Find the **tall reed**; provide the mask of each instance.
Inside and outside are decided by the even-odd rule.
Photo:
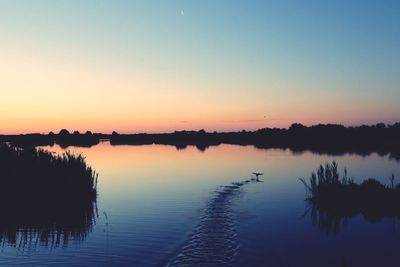
[[[97,195],[97,183],[98,175],[86,162],[83,156],[68,152],[58,155],[42,149],[28,148],[23,149],[6,144],[0,144],[0,211],[1,215],[0,226],[0,244],[10,243],[28,250],[39,243],[51,246],[64,246],[71,240],[79,242],[84,239],[93,227],[97,213],[96,203]]]

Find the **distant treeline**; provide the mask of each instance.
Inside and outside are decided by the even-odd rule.
[[[37,133],[16,135],[0,135],[0,142],[7,142],[11,143],[16,146],[23,147],[50,146],[57,144],[64,148],[69,146],[90,147],[99,144],[101,139],[109,139],[111,135],[97,133],[93,134],[92,132],[88,131],[85,133],[80,133],[76,131],[72,133],[65,129],[63,129],[57,134],[51,132],[48,134],[41,134]]]
[[[288,128],[265,128],[254,131],[224,132],[188,131],[176,131],[172,133],[148,134],[144,133],[136,134],[119,134],[115,131],[111,134],[104,134],[87,132],[83,134],[78,132],[70,133],[66,130],[61,130],[58,134],[50,133],[46,135],[39,134],[17,135],[6,135],[0,136],[0,140],[22,146],[33,146],[58,144],[63,147],[72,146],[90,146],[98,144],[101,139],[109,139],[112,145],[134,145],[155,144],[172,145],[179,149],[183,149],[191,145],[195,146],[200,150],[204,150],[211,146],[223,144],[252,145],[258,148],[288,148],[294,151],[310,150],[314,152],[341,154],[345,152],[364,153],[376,152],[384,154],[391,153],[392,157],[400,158],[400,123],[389,125],[382,123],[370,126],[365,125],[354,127],[347,127],[335,124],[319,124],[308,127],[298,123],[294,123]]]

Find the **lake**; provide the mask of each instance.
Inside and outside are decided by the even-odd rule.
[[[333,156],[308,152],[294,153],[289,150],[275,149],[258,149],[251,146],[220,145],[201,151],[192,146],[179,150],[172,146],[154,145],[132,146],[112,146],[106,141],[89,148],[69,147],[72,152],[82,154],[99,175],[96,214],[91,225],[80,238],[64,238],[62,234],[50,242],[44,242],[44,236],[36,238],[34,226],[28,224],[18,229],[13,229],[17,234],[16,240],[7,237],[8,229],[3,229],[0,266],[126,266],[200,266],[199,261],[206,259],[210,261],[205,265],[229,266],[399,266],[400,230],[399,219],[385,218],[373,222],[365,220],[361,214],[352,217],[329,220],[315,216],[305,200],[306,190],[297,177],[308,177],[321,163],[337,161],[341,172],[347,166],[348,174],[358,181],[373,177],[388,185],[391,173],[400,178],[400,163],[386,155],[371,154],[366,156],[351,154]],[[262,182],[242,183],[251,178],[251,172],[263,172]],[[62,152],[61,147],[44,147],[56,153]],[[49,237],[55,233],[48,231]]]

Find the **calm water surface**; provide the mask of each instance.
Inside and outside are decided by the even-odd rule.
[[[310,152],[294,154],[288,150],[262,150],[251,147],[224,145],[210,148],[203,152],[194,147],[178,150],[172,146],[151,145],[147,146],[111,146],[107,142],[90,148],[68,148],[75,152],[84,154],[88,162],[99,174],[97,214],[92,227],[84,238],[65,240],[61,242],[46,242],[33,238],[28,242],[19,239],[12,241],[2,236],[0,266],[36,266],[164,266],[199,265],[192,258],[202,259],[208,253],[220,262],[220,266],[399,266],[400,234],[400,225],[397,219],[386,218],[374,223],[366,221],[361,215],[342,220],[334,230],[314,222],[304,200],[306,191],[297,177],[306,177],[321,163],[336,160],[340,167],[348,166],[349,174],[357,181],[372,177],[387,183],[391,172],[400,177],[400,162],[375,154],[363,157],[358,155],[331,156],[314,154]],[[248,179],[253,171],[264,172],[263,183],[247,183],[234,186],[231,182],[242,182]],[[35,231],[30,225],[17,230],[17,236],[27,236]],[[47,147],[50,151],[61,152],[59,147]]]

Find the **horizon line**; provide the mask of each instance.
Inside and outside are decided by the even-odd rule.
[[[80,134],[85,134],[88,132],[92,132],[90,133],[95,134],[112,135],[114,131],[115,133],[124,135],[145,134],[172,134],[178,132],[198,132],[203,131],[207,133],[220,133],[245,132],[254,132],[265,129],[273,129],[288,130],[294,125],[301,125],[307,127],[311,127],[323,125],[324,126],[333,125],[338,126],[342,126],[346,128],[359,127],[365,126],[370,127],[382,124],[386,127],[395,125],[400,123],[400,121],[389,123],[380,122],[369,124],[348,125],[337,123],[326,123],[308,124],[304,124],[299,122],[295,122],[291,124],[287,127],[266,127],[258,128],[253,130],[247,129],[234,130],[228,131],[218,131],[214,130],[214,131],[205,130],[204,128],[196,130],[194,129],[177,130],[162,132],[119,132],[114,130],[110,132],[97,132],[89,130],[81,131],[75,130],[71,131],[66,128],[61,128],[58,132],[50,131],[46,133],[42,132],[38,132],[16,133],[10,134],[4,133],[0,133],[1,136],[26,135],[48,135],[52,133],[56,135],[60,133],[63,130],[67,130],[69,134],[73,135],[76,131]]]

